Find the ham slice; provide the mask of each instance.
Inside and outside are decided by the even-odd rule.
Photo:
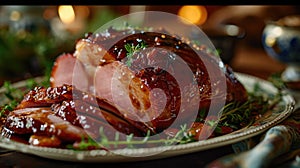
[[[58,56],[52,68],[53,69],[51,75],[50,82],[51,82],[53,86],[60,86],[65,84],[77,86],[75,87],[79,88],[84,91],[87,91],[89,86],[89,80],[82,63],[71,54],[63,54],[59,56]]]
[[[82,138],[87,137],[86,131],[81,128],[73,125],[59,117],[55,115],[53,111],[49,108],[44,108],[25,108],[13,111],[8,115],[7,120],[5,124],[5,128],[10,130],[16,134],[31,134],[51,136],[56,136],[61,139],[68,142],[80,141]]]

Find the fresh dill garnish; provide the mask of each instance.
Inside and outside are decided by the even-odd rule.
[[[144,42],[143,40],[142,42],[141,42],[136,45],[132,44],[134,43],[129,44],[131,43],[126,43],[124,46],[127,52],[127,59],[126,63],[128,67],[129,66],[130,67],[133,61],[133,55],[141,50],[146,48],[147,47],[145,43]]]

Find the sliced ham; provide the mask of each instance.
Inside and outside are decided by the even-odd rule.
[[[58,57],[54,63],[51,74],[50,82],[52,86],[60,86],[65,84],[77,86],[75,87],[79,88],[84,91],[87,91],[90,84],[90,80],[87,75],[84,67],[82,63],[71,54],[63,54],[59,56]]]
[[[144,32],[140,30],[126,30],[118,31],[113,29],[109,29],[104,33],[90,34],[89,36],[80,40],[76,44],[76,49],[73,56],[80,62],[82,66],[89,84],[87,91],[95,95],[109,104],[113,106],[121,113],[120,116],[131,123],[144,123],[147,128],[155,133],[160,132],[172,125],[179,115],[182,122],[179,124],[195,119],[198,110],[215,111],[219,111],[225,103],[236,101],[242,102],[247,100],[247,94],[245,89],[235,77],[228,67],[224,66],[221,61],[201,47],[192,48],[183,41],[167,34],[154,32]],[[147,47],[133,54],[129,57],[125,45],[129,44],[133,46],[141,45],[142,41]],[[53,77],[54,81],[57,79],[63,79],[65,71],[54,68],[53,73],[58,75]],[[56,62],[57,66],[63,66],[64,62],[58,59]],[[64,82],[62,81],[58,83],[53,82],[51,86],[55,87]],[[72,77],[82,81],[83,77],[78,75]],[[69,71],[68,74],[75,72]]]
[[[181,40],[164,31],[150,32],[132,29],[118,30],[111,28],[101,33],[91,34],[77,41],[74,54],[65,53],[60,55],[55,61],[52,70],[49,88],[38,87],[28,92],[18,106],[8,117],[4,129],[4,134],[33,134],[30,139],[31,145],[36,141],[41,141],[40,145],[55,145],[66,142],[79,142],[81,138],[89,136],[101,140],[100,128],[104,128],[105,133],[112,139],[117,131],[123,135],[133,134],[137,136],[153,135],[164,132],[168,129],[180,129],[181,125],[186,124],[190,125],[198,117],[205,117],[203,114],[199,115],[199,111],[204,112],[208,116],[212,111],[215,117],[225,104],[232,102],[245,102],[248,97],[247,92],[243,85],[238,81],[230,67],[223,64],[221,60],[203,46],[189,45],[190,41]],[[56,137],[51,139],[51,135]]]

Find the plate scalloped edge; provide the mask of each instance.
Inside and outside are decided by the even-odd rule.
[[[279,123],[288,117],[293,112],[295,105],[295,99],[289,94],[284,94],[283,99],[283,103],[285,104],[285,108],[279,113],[277,113],[271,121],[258,126],[244,128],[229,134],[201,141],[186,144],[151,148],[127,149],[121,149],[114,151],[97,150],[85,151],[77,151],[66,149],[49,148],[43,147],[32,146],[8,140],[4,138],[0,138],[0,147],[34,155],[38,155],[38,156],[56,160],[79,162],[126,162],[148,160],[158,159],[191,153],[219,147],[232,144],[246,139],[262,133],[271,127]],[[270,82],[251,75],[235,72],[236,77],[245,85],[246,89],[249,89],[255,82],[259,82],[262,87],[273,93],[277,91],[277,90]],[[18,82],[17,86],[22,86],[22,82]]]

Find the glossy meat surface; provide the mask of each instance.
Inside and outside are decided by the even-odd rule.
[[[32,134],[50,136],[55,136],[66,141],[72,142],[73,141],[78,141],[82,139],[82,137],[87,137],[87,135],[83,129],[75,126],[59,117],[55,115],[53,111],[49,108],[25,108],[23,109],[15,110],[8,115],[7,120],[4,127],[12,131],[16,134]]]
[[[184,119],[194,118],[192,112],[198,109],[208,109],[212,106],[220,107],[226,103],[236,101],[242,102],[247,100],[247,92],[240,82],[236,79],[230,68],[226,66],[221,67],[221,61],[203,47],[199,46],[195,47],[188,45],[188,41],[184,41],[163,31],[159,32],[148,32],[130,29],[119,31],[113,29],[109,29],[104,33],[91,34],[85,38],[81,39],[77,41],[74,56],[84,67],[85,74],[88,81],[88,87],[80,88],[84,90],[89,87],[88,91],[105,100],[119,110],[128,121],[144,121],[148,128],[151,128],[153,132],[160,132],[169,127],[176,119],[180,115]],[[147,47],[129,58],[127,50],[125,46],[129,44],[133,46],[142,45],[142,43]],[[83,79],[83,77],[73,76],[73,81]],[[57,74],[61,74],[58,69],[54,68],[53,72]],[[56,86],[55,77],[53,79],[52,86]],[[65,83],[77,85],[74,82],[70,83]],[[186,75],[192,72],[192,76]],[[58,59],[57,63],[59,66],[60,62]]]
[[[51,146],[67,142],[77,143],[83,137],[91,136],[96,139],[102,139],[98,128],[104,128],[106,135],[112,139],[117,131],[125,135],[133,134],[140,137],[145,136],[149,131],[151,135],[160,133],[171,127],[175,121],[179,121],[178,125],[194,122],[198,116],[198,112],[204,110],[207,114],[209,110],[218,111],[222,109],[223,105],[232,102],[245,102],[248,96],[245,88],[237,79],[229,66],[225,65],[212,53],[202,46],[189,45],[190,41],[185,41],[164,31],[156,32],[149,32],[131,29],[121,30],[108,29],[105,33],[92,34],[77,41],[74,53],[64,53],[57,58],[53,66],[50,80],[51,84],[50,88],[37,87],[27,93],[15,110],[8,117],[3,134],[18,134],[22,135],[33,134],[29,139],[30,143],[36,142],[40,145]],[[27,127],[19,127],[18,123],[29,126]],[[133,52],[128,51],[128,47],[132,47]],[[135,51],[138,46],[145,46]],[[27,121],[34,121],[33,124]],[[41,127],[46,127],[42,131]]]

